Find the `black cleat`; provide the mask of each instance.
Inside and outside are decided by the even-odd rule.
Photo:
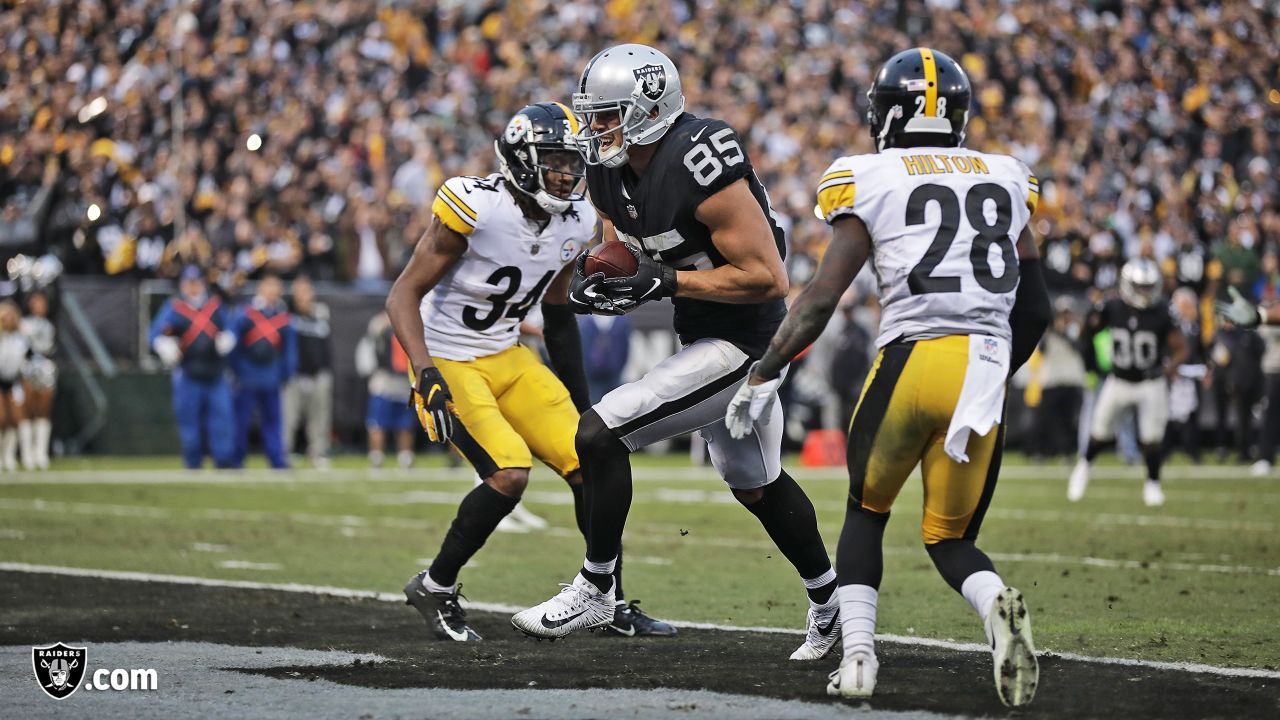
[[[412,578],[405,586],[406,604],[413,606],[422,616],[437,639],[464,642],[480,641],[482,637],[466,624],[466,613],[459,603],[461,584],[454,593],[433,593],[426,590],[422,583],[427,571],[423,571]]]
[[[661,637],[677,635],[677,629],[669,623],[655,619],[643,613],[638,606],[640,600],[632,600],[629,604],[618,606],[615,611],[613,621],[606,627],[610,631],[621,636],[656,636]]]

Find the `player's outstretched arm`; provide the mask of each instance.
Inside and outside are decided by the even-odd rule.
[[[868,230],[862,220],[854,215],[844,215],[832,224],[832,239],[811,281],[797,297],[748,382],[755,384],[776,378],[793,358],[816,340],[826,326],[840,299],[864,265],[871,251],[872,243]]]
[[[417,244],[409,262],[391,288],[385,306],[396,336],[417,373],[433,365],[424,337],[424,327],[420,312],[421,300],[461,257],[468,247],[466,237],[448,227],[437,217],[433,217],[431,225]]]
[[[1042,271],[1038,247],[1030,230],[1025,226],[1018,237],[1017,248],[1019,263],[1019,282],[1009,319],[1011,334],[1010,375],[1017,371],[1033,354],[1048,326],[1052,321],[1052,310]]]
[[[585,412],[591,405],[582,352],[581,340],[575,315],[568,305],[568,292],[575,268],[575,262],[564,267],[551,283],[542,302],[544,325],[544,336],[551,365],[557,376],[566,387],[575,406],[579,412]]]
[[[783,298],[789,289],[786,271],[768,221],[745,178],[736,181],[710,196],[698,206],[694,216],[709,229],[713,243],[728,264],[710,270],[682,271],[677,272],[676,296],[730,303],[757,303]]]

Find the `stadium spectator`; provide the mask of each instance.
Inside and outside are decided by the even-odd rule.
[[[398,465],[402,468],[410,468],[414,461],[414,431],[418,424],[417,416],[410,403],[409,362],[406,354],[396,338],[388,317],[384,311],[373,317],[369,322],[366,333],[356,347],[356,365],[358,374],[368,377],[369,398],[366,419],[369,446],[368,459],[371,467],[378,468],[384,464],[388,433],[395,433]]]
[[[314,287],[308,275],[301,275],[292,282],[293,299],[291,322],[297,335],[298,357],[297,372],[286,386],[284,397],[284,436],[286,452],[292,454],[297,432],[301,425],[306,429],[307,453],[313,467],[324,470],[329,467],[328,451],[332,425],[333,389],[330,313],[328,306],[316,300]]]
[[[1262,369],[1265,380],[1265,410],[1262,430],[1259,437],[1258,459],[1250,470],[1254,476],[1270,476],[1275,459],[1277,443],[1280,442],[1280,326],[1264,325],[1257,329],[1264,343],[1264,351],[1262,359]]]
[[[1080,415],[1085,377],[1085,365],[1078,348],[1081,329],[1079,317],[1070,298],[1063,296],[1056,301],[1054,323],[1049,327],[1040,344],[1039,357],[1033,370],[1036,385],[1039,389],[1039,403],[1034,412],[1034,427],[1027,452],[1043,459],[1074,457],[1077,449],[1076,430]]]
[[[1215,423],[1219,460],[1225,460],[1230,449],[1235,448],[1238,463],[1249,460],[1253,426],[1253,407],[1264,390],[1261,363],[1264,350],[1263,342],[1256,331],[1224,322],[1215,336],[1210,355],[1213,364],[1212,383],[1215,411]],[[1236,430],[1232,435],[1232,424]]]
[[[203,272],[197,267],[189,266],[180,274],[178,295],[167,300],[151,323],[148,336],[150,344],[165,367],[172,368],[173,403],[185,467],[200,468],[207,450],[217,468],[229,468],[235,465],[235,420],[230,389],[225,378],[225,357],[235,347],[235,338],[230,331],[230,313],[223,301],[209,293]]]
[[[1171,314],[1175,324],[1182,334],[1188,351],[1187,359],[1178,367],[1178,375],[1170,384],[1170,409],[1165,441],[1165,450],[1167,455],[1178,449],[1184,452],[1197,464],[1201,458],[1201,431],[1199,419],[1203,393],[1202,387],[1207,375],[1207,363],[1203,330],[1196,293],[1190,286],[1182,286],[1174,291],[1171,301]]]
[[[26,414],[32,425],[30,455],[32,469],[46,470],[49,465],[49,446],[52,424],[53,396],[57,380],[57,367],[52,359],[56,332],[54,324],[49,318],[49,304],[47,296],[41,291],[34,291],[26,297],[28,314],[22,318],[20,325],[21,331],[27,338],[31,352],[23,372]]]
[[[625,316],[583,315],[577,319],[582,345],[591,404],[597,403],[607,393],[623,383],[622,374],[630,356],[631,320]]]
[[[18,469],[18,450],[21,439],[22,448],[29,448],[31,427],[24,410],[24,395],[21,379],[21,374],[30,350],[27,337],[20,331],[20,310],[12,300],[5,300],[0,303],[0,466],[6,472],[12,472]],[[30,458],[24,451],[23,462],[25,468],[30,469]]]
[[[281,469],[288,467],[283,440],[281,389],[297,371],[297,341],[288,310],[283,301],[283,284],[278,276],[269,271],[259,281],[254,297],[238,309],[231,322],[231,331],[237,341],[229,363],[235,375],[236,448],[235,465],[240,468],[247,457],[250,428],[256,415],[258,422],[263,448],[271,467]]]

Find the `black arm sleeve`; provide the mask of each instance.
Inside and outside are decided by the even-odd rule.
[[[585,412],[591,406],[584,366],[581,341],[575,315],[566,304],[543,303],[542,308],[544,323],[544,334],[545,342],[553,370],[568,390],[573,403],[579,412]]]
[[[1052,320],[1052,311],[1039,259],[1027,259],[1019,262],[1020,282],[1016,293],[1014,305],[1010,314],[1011,342],[1010,374],[1015,373],[1032,355],[1046,329]]]

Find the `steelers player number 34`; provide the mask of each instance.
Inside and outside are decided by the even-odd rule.
[[[520,300],[510,305],[508,303],[520,288],[523,276],[520,268],[513,266],[506,266],[496,269],[484,282],[501,289],[485,298],[492,304],[489,308],[482,310],[469,306],[463,309],[462,318],[467,327],[477,331],[487,330],[503,317],[523,320],[553,278],[555,272],[547,271],[534,287]]]
[[[709,136],[706,141],[694,145],[684,157],[683,162],[698,183],[703,186],[709,185],[722,174],[725,166],[734,166],[742,162],[745,158],[742,148],[733,136],[733,129],[726,127]]]

